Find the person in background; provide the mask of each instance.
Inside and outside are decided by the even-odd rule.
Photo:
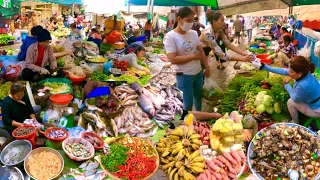
[[[52,39],[49,31],[45,29],[43,29],[37,33],[37,42],[30,45],[27,51],[27,53],[25,61],[25,67],[22,72],[22,78],[27,81],[30,81],[35,82],[39,80],[41,75],[47,77],[63,77],[63,72],[57,70],[57,62],[55,57],[54,56],[52,47],[50,46],[50,42]],[[49,70],[56,72],[54,73],[50,74]],[[49,63],[51,67],[47,67],[47,63]]]
[[[293,30],[294,29],[296,28],[296,20],[294,16],[292,15],[291,14],[289,21],[289,23]]]
[[[129,54],[134,52],[139,46],[146,47],[148,46],[148,41],[147,43],[146,39],[145,39],[141,41],[138,41],[134,42],[127,46],[124,52],[126,53],[124,54]]]
[[[250,43],[252,38],[252,31],[254,27],[255,24],[253,19],[250,15],[247,20],[246,22],[245,20],[245,25],[248,35],[248,43]]]
[[[261,22],[261,21],[260,17],[256,17],[255,20],[257,28],[259,28],[259,26]]]
[[[285,27],[281,27],[280,31],[281,35],[281,36],[278,42],[280,45],[283,43],[283,37],[285,36],[289,36],[292,40],[292,34],[288,32],[287,28]]]
[[[150,41],[151,36],[152,24],[150,19],[149,18],[145,24],[144,29],[145,36],[146,36],[148,41]]]
[[[71,25],[70,23],[70,28],[71,30],[70,35],[74,37],[79,37],[80,36],[81,38],[81,33],[79,29],[77,29],[76,24],[77,23],[72,23]]]
[[[75,22],[73,17],[70,13],[67,20],[69,25],[73,24]]]
[[[277,25],[277,28],[272,32],[274,39],[275,37],[278,41],[281,37],[281,26],[279,25]]]
[[[129,45],[137,41],[137,39],[139,36],[140,32],[136,30],[136,31],[133,32],[132,36],[128,38],[127,44]]]
[[[274,55],[271,55],[271,58],[279,57],[277,59],[278,64],[282,65],[283,66],[288,66],[290,59],[296,56],[296,50],[295,46],[292,42],[292,39],[288,36],[284,36],[283,39],[283,44],[281,44]]]
[[[237,14],[235,21],[233,23],[233,27],[235,30],[235,34],[236,40],[235,44],[236,43],[240,44],[240,33],[242,30],[242,23],[240,19],[239,20],[240,16],[238,15]]]
[[[137,25],[139,29],[142,29],[143,28],[140,22],[138,20]]]
[[[89,36],[88,41],[92,41],[96,43],[100,49],[100,46],[102,42],[102,38],[98,31],[96,30],[98,29],[93,28],[91,29],[90,38]]]
[[[240,19],[242,27],[241,26],[242,30],[242,36],[244,39],[245,35],[245,29],[246,31],[245,27],[246,29],[245,24],[245,18],[244,17],[240,15]]]
[[[52,16],[50,19],[46,24],[46,29],[49,31],[54,31],[55,30],[55,26],[54,19]]]
[[[31,29],[31,35],[26,37],[23,41],[21,47],[20,46],[20,51],[18,55],[18,59],[22,61],[24,61],[26,57],[27,51],[30,45],[36,42],[37,42],[37,34],[43,29],[42,26],[36,26]]]
[[[316,78],[313,74],[316,68],[314,64],[308,61],[305,57],[301,56],[296,56],[290,60],[289,68],[274,68],[256,61],[251,64],[258,69],[264,70],[278,74],[288,76],[283,80],[285,88],[289,94],[290,98],[287,103],[288,109],[292,119],[292,123],[299,123],[299,112],[309,117],[320,118],[320,84]],[[294,87],[289,83],[292,79],[294,82]]]
[[[164,38],[164,43],[165,49],[167,53],[168,58],[173,65],[173,67],[176,73],[177,82],[177,86],[183,93],[183,109],[187,111],[191,111],[194,103],[196,111],[201,111],[202,107],[202,95],[201,95],[203,83],[203,72],[201,66],[201,62],[204,64],[205,70],[204,72],[206,77],[210,77],[210,72],[208,62],[206,58],[202,47],[196,31],[190,30],[192,29],[195,12],[189,7],[183,7],[178,10],[177,16],[177,21],[175,25],[174,30],[168,32]]]
[[[29,99],[26,92],[25,94],[26,88],[21,83],[17,82],[16,82],[11,85],[10,90],[10,95],[5,98],[2,103],[1,107],[2,115],[2,119],[4,123],[6,131],[12,132],[15,128],[22,126],[24,121],[27,119],[36,119],[36,114],[40,112],[40,106],[38,106],[32,107],[32,106]]]
[[[134,53],[131,53],[123,56],[119,58],[119,62],[124,61],[128,62],[129,66],[131,66],[138,70],[143,71],[145,71],[148,76],[150,74],[150,70],[148,68],[138,65],[137,61],[139,57],[140,58],[144,57],[146,52],[145,48],[142,46],[137,46],[139,47],[135,48]]]
[[[275,31],[277,27],[277,24],[274,22],[271,26],[270,31],[269,29],[269,34],[272,34],[274,30]]]
[[[130,37],[133,33],[134,31],[132,26],[131,25],[127,26],[129,27],[127,32],[126,35],[128,37]]]
[[[192,30],[195,30],[198,34],[199,37],[201,34],[200,28],[205,29],[205,26],[202,24],[200,22],[198,17],[195,17],[193,24]]]

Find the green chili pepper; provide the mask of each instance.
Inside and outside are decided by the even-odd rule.
[[[277,176],[276,180],[282,180],[282,178],[278,177]]]
[[[116,144],[114,143],[110,145],[110,154],[108,155],[103,155],[101,158],[101,162],[110,172],[114,172],[118,170],[119,170],[117,166],[121,165],[125,165],[126,161],[128,157],[127,153],[129,150],[129,149],[119,144]]]

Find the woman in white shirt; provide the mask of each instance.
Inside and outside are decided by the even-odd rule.
[[[178,88],[183,92],[183,96],[184,110],[191,111],[194,103],[196,111],[201,111],[202,97],[201,95],[203,83],[203,74],[201,66],[201,60],[205,67],[205,74],[208,78],[210,74],[208,62],[205,59],[205,55],[196,31],[192,30],[193,22],[195,14],[191,8],[187,7],[182,7],[177,14],[177,18],[176,27],[165,36],[164,40],[164,44],[168,57],[174,68],[176,73],[177,83]]]

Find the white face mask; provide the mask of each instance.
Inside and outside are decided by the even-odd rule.
[[[180,26],[182,30],[186,32],[190,30],[191,28],[192,30],[193,24],[193,23],[182,22],[184,23],[182,24],[184,25]]]

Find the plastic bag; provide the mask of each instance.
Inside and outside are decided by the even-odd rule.
[[[312,44],[310,42],[310,46],[308,46],[309,42],[309,41],[308,39],[305,45],[298,53],[298,55],[306,57],[308,60],[311,55]]]
[[[221,89],[216,83],[215,81],[209,78],[205,78],[205,80],[202,91],[202,97],[208,100],[214,101],[215,100],[219,100],[224,98],[224,93]]]
[[[73,47],[73,43],[80,42],[81,42],[81,39],[71,36],[70,35],[67,39],[58,44],[58,46],[64,47],[65,51],[75,51],[75,48]]]
[[[60,113],[58,111],[54,110],[49,110],[44,114],[43,119],[43,123],[48,123],[52,124],[59,125],[60,117]]]
[[[317,41],[315,44],[314,50],[314,54],[318,57],[320,57],[320,41]]]
[[[68,131],[69,136],[67,137],[72,138],[80,138],[82,134],[82,133],[86,131],[85,129],[79,126],[75,126],[77,127],[70,128],[66,128]]]

